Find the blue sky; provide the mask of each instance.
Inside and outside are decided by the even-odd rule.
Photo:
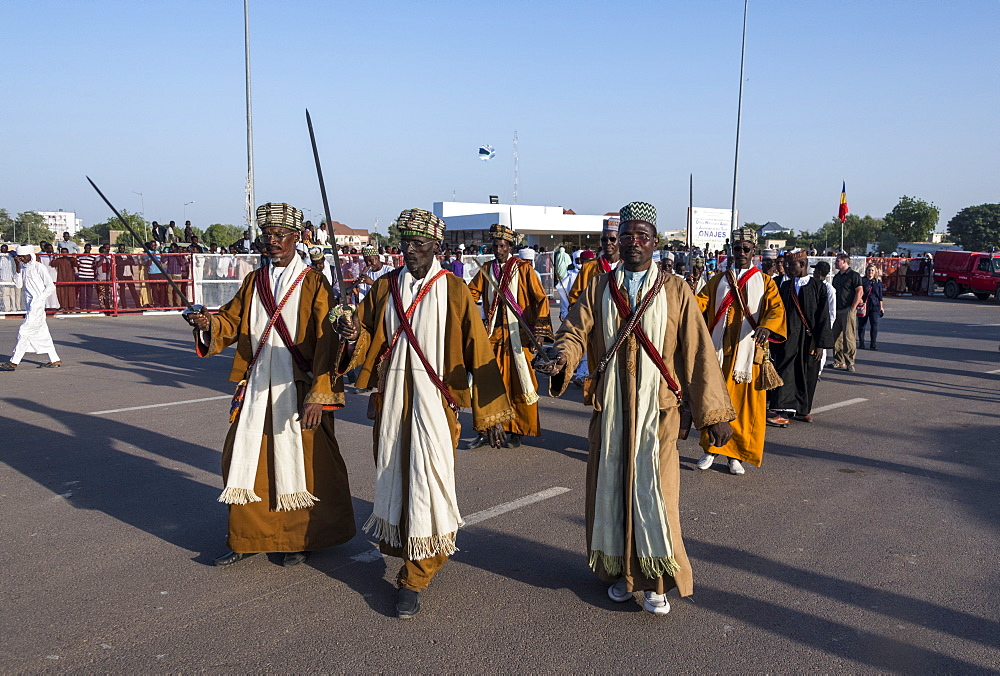
[[[656,204],[661,227],[683,228],[690,173],[694,174],[696,206],[728,208],[731,199],[743,3],[736,0],[693,2],[323,2],[250,0],[257,202],[287,200],[318,220],[322,207],[303,116],[307,106],[313,115],[334,218],[356,227],[385,226],[402,209],[450,199],[484,202],[491,193],[509,202],[513,186],[512,135],[520,139],[519,203],[569,206],[578,213],[605,213],[635,199]],[[941,209],[940,229],[963,206],[1000,201],[1000,77],[1000,2],[797,2],[750,0],[738,207],[743,219],[813,230],[836,214],[841,182],[846,179],[851,213],[883,216],[904,193],[933,202]],[[241,223],[246,172],[242,0],[54,2],[35,0],[0,5],[0,79],[6,99],[0,111],[0,206],[10,211],[72,209],[89,225],[111,215],[83,178],[88,174],[118,206],[138,212],[142,191],[146,218],[163,221],[188,217],[200,228],[214,222]],[[475,154],[484,142],[497,148],[496,159],[483,164]]]

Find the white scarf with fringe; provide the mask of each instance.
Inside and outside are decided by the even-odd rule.
[[[501,297],[498,307],[498,312],[505,311],[504,317],[510,337],[512,357],[520,390],[519,402],[530,405],[539,401],[539,396],[531,379],[531,370],[524,353],[523,345],[520,335],[521,326],[511,306]],[[516,301],[520,270],[520,264],[515,262],[508,287]],[[487,284],[484,306],[489,307],[492,303],[496,292],[492,285]],[[493,278],[493,267],[492,263],[486,266],[484,273]],[[492,334],[496,322],[493,318],[487,331]],[[499,287],[501,280],[493,279]]]
[[[403,546],[407,560],[420,560],[440,554],[451,555],[458,549],[455,545],[457,530],[463,523],[458,507],[455,486],[454,450],[444,399],[430,379],[405,334],[401,332],[391,355],[386,377],[379,428],[374,509],[363,530],[395,547]],[[448,304],[447,280],[441,277],[417,306],[411,321],[414,334],[429,363],[439,376],[443,374]],[[435,259],[423,280],[415,280],[406,267],[401,268],[399,283],[402,305],[408,310],[423,283],[432,279],[441,268]],[[402,541],[400,529],[403,499],[402,452],[401,425],[409,425],[409,486],[406,542]],[[392,302],[385,312],[386,336],[394,336],[401,323]],[[409,418],[400,420],[405,407],[404,388],[408,369],[411,374],[412,400]]]
[[[251,372],[242,409],[239,415],[227,483],[218,501],[238,505],[262,501],[253,490],[264,433],[264,423],[267,407],[271,405],[272,425],[269,431],[274,447],[274,493],[276,497],[276,511],[286,511],[311,507],[318,499],[307,490],[302,435],[292,357],[276,330],[272,329]],[[256,350],[270,317],[254,290],[250,309],[250,343]],[[297,254],[281,274],[274,290],[275,302],[279,303],[305,266]],[[301,288],[299,283],[282,309],[281,315],[293,339],[297,335]],[[260,269],[257,274],[271,275],[272,267]]]
[[[753,381],[753,363],[756,347],[753,337],[754,330],[744,316],[739,329],[739,337],[733,362],[733,380],[737,383],[748,383]],[[763,274],[754,266],[742,274],[752,274],[744,287],[746,293],[748,309],[756,308],[756,312],[750,312],[755,320],[759,320],[761,304],[764,292]],[[723,364],[725,355],[723,344],[727,323],[724,317],[717,322],[712,331],[712,340],[717,352],[720,368]],[[726,274],[721,272],[721,279],[716,291],[713,308],[718,311],[731,288]],[[735,297],[730,307],[735,310],[740,307]],[[733,270],[738,282],[741,277],[738,270]]]
[[[634,420],[624,420],[622,386],[630,386],[619,379],[619,360],[628,358],[630,340],[617,351],[608,364],[601,402],[601,445],[595,503],[595,515],[589,564],[595,570],[599,560],[608,574],[614,576],[622,572],[627,553],[624,548],[625,500],[624,470],[627,452],[632,455],[634,474],[631,490],[633,539],[643,574],[652,580],[680,569],[674,553],[660,482],[659,396],[662,374],[640,345],[636,353],[636,376],[638,388],[635,404]],[[665,295],[661,290],[639,322],[654,346],[662,346],[665,335],[668,309]],[[614,344],[623,322],[607,287],[601,301],[602,319],[601,328],[606,346]],[[637,304],[655,284],[657,272],[651,265],[637,293]],[[636,438],[634,448],[623,447],[622,426],[634,426]],[[610,282],[621,288],[625,277],[625,267],[621,266],[612,273]]]

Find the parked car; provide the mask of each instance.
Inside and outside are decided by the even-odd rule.
[[[936,285],[943,288],[945,297],[953,299],[964,293],[973,293],[979,300],[985,300],[995,295],[1000,302],[1000,253],[940,250],[934,254],[934,280]]]

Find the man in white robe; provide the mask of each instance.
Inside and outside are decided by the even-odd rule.
[[[14,371],[27,352],[47,354],[50,360],[38,368],[54,368],[62,365],[53,343],[46,321],[45,300],[54,290],[54,285],[48,271],[35,259],[33,246],[19,246],[16,251],[15,260],[16,273],[14,277],[15,288],[24,290],[26,314],[18,333],[18,338],[11,361],[0,365],[0,371]]]

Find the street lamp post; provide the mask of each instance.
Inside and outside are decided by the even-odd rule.
[[[144,211],[144,197],[142,192],[132,191],[133,193],[140,196],[140,213],[142,217],[143,221],[143,227],[144,235],[147,240],[151,239],[150,234],[146,221]]]
[[[195,201],[191,200],[193,201],[185,202],[182,210],[183,218],[186,222],[186,207],[191,204],[195,204]]]

